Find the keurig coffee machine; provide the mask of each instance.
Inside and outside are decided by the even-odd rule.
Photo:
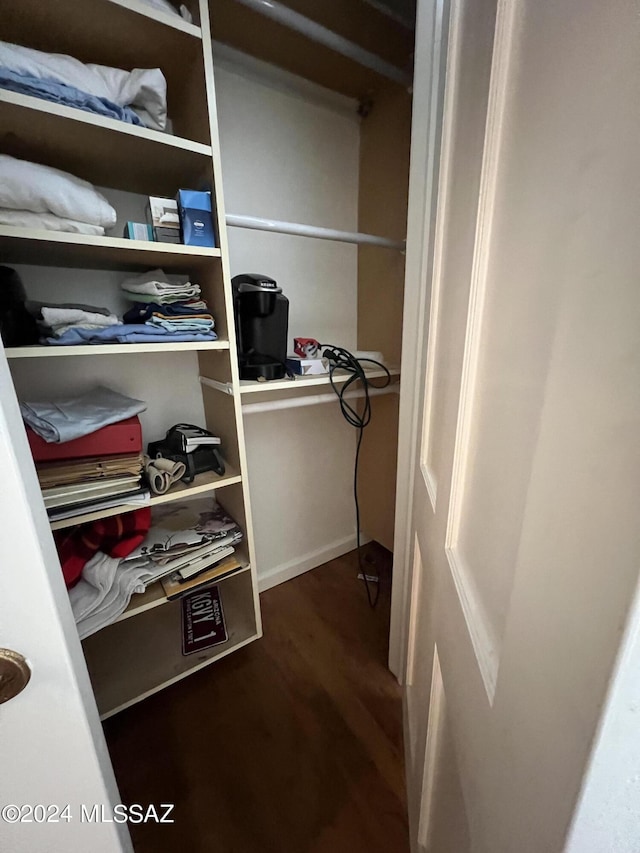
[[[282,379],[287,373],[285,362],[287,355],[288,313],[289,303],[276,281],[264,275],[245,273],[233,277],[232,282],[240,378],[254,380],[263,379],[267,380]]]

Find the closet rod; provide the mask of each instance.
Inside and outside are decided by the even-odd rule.
[[[321,227],[242,215],[226,214],[226,226],[274,232],[348,243],[370,245],[405,251],[405,242],[363,233],[343,231]]]
[[[332,402],[336,403],[337,399],[335,393],[325,393],[321,394],[282,399],[270,401],[242,404],[242,415],[266,412],[324,404]],[[399,393],[399,383],[381,388],[369,388],[369,397],[394,393]],[[345,399],[349,400],[364,397],[365,393],[362,389],[345,395]]]
[[[236,0],[252,10],[302,34],[311,40],[323,45],[367,68],[395,82],[405,85],[411,85],[411,78],[404,71],[363,48],[299,13],[274,0]]]

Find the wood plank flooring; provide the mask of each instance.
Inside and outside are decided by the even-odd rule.
[[[409,850],[404,779],[400,689],[387,668],[391,554],[373,542],[364,549],[382,575],[381,597],[376,611],[369,609],[362,581],[358,581],[355,551],[261,595],[265,638],[105,722],[105,731],[124,803],[176,803],[174,826],[149,824],[130,826],[136,853],[365,853],[404,853]]]

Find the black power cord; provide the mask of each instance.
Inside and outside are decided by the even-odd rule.
[[[329,375],[331,386],[339,401],[341,412],[346,421],[358,431],[357,442],[354,465],[353,491],[356,517],[356,526],[358,565],[364,580],[369,604],[373,609],[377,604],[380,591],[380,578],[377,579],[375,594],[372,594],[366,568],[363,564],[361,552],[360,525],[360,511],[358,493],[358,474],[360,453],[364,431],[372,419],[372,409],[369,391],[373,388],[385,388],[391,383],[391,376],[386,366],[378,361],[366,358],[358,359],[349,351],[344,348],[329,344],[320,344],[324,348],[323,355],[330,362]],[[384,384],[374,384],[367,377],[363,366],[365,363],[381,369],[386,375]],[[364,393],[364,402],[361,413],[357,407],[357,401],[352,406],[345,394],[359,383]],[[333,378],[337,370],[350,374],[347,380],[338,384]]]

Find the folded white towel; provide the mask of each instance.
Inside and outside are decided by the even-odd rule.
[[[121,284],[121,288],[129,292],[135,292],[150,295],[159,295],[165,293],[180,292],[197,288],[199,293],[200,288],[190,282],[186,276],[173,275],[170,279],[162,269],[155,269],[137,275],[131,276],[124,280]]]
[[[200,295],[202,289],[197,285],[167,285],[155,282],[147,282],[136,285],[131,285],[121,288],[129,293],[138,293],[143,295],[158,296],[164,296],[175,295],[181,299],[186,299],[195,297]]]
[[[145,592],[145,584],[152,576],[150,568],[156,568],[148,561],[135,561],[125,564],[120,560],[98,552],[84,567],[80,581],[68,593],[81,640],[113,622],[124,612],[130,601],[133,594]]]
[[[0,208],[0,225],[7,225],[22,228],[36,229],[82,234],[94,236],[103,236],[105,232],[104,227],[76,221],[49,213],[36,213],[24,210],[13,210]]]
[[[184,19],[190,23],[193,23],[193,18],[190,12],[184,4],[181,4],[179,11],[167,0],[142,0],[148,5],[152,6],[160,11],[181,16]]]
[[[61,170],[0,154],[0,207],[22,211],[31,211],[35,213],[52,213],[59,217],[104,227],[110,227],[116,224],[116,212],[103,195],[96,191],[91,184]]]
[[[130,106],[147,126],[159,130],[165,130],[167,121],[166,108],[166,80],[160,68],[125,70],[93,64],[85,64],[68,55],[48,53],[6,42],[0,42],[0,65],[17,72],[41,79],[53,79],[98,97],[106,98],[122,107]]]
[[[83,326],[89,326],[93,328],[116,325],[120,322],[117,316],[112,314],[108,315],[90,312],[84,310],[44,306],[41,310],[43,322],[57,331],[58,327]]]

